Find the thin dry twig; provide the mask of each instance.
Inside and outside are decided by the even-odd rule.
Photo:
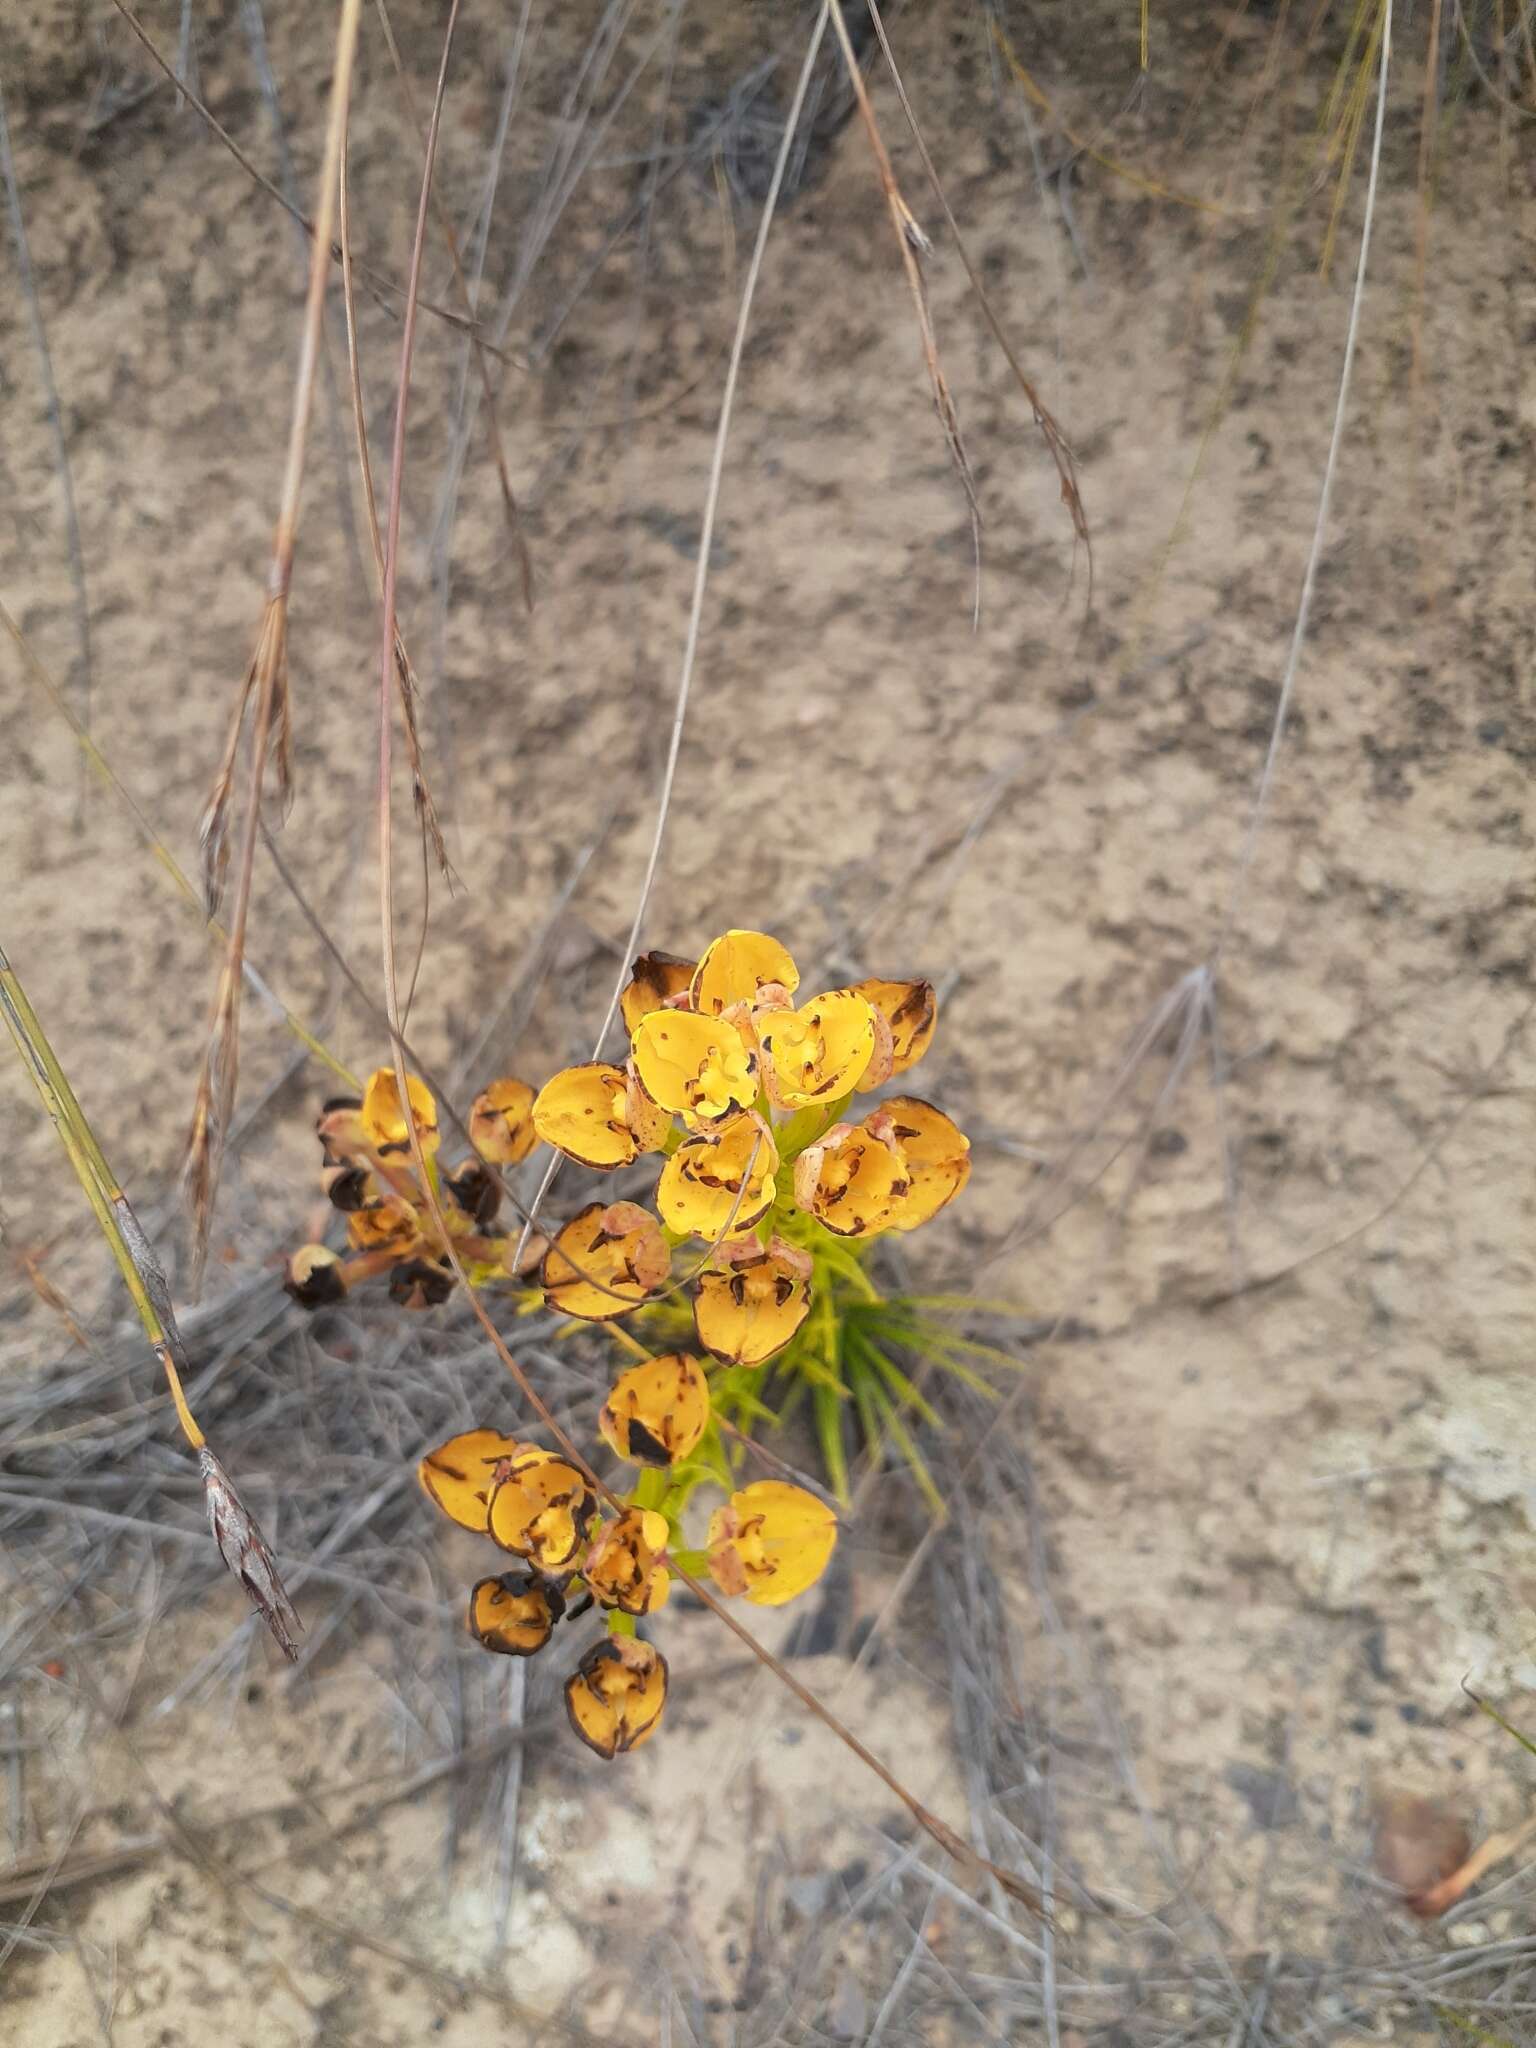
[[[434,194],[433,206],[451,261],[456,288],[463,303],[471,346],[480,378],[488,432],[508,530],[517,559],[525,608],[531,613],[534,606],[534,589],[531,559],[512,482],[496,410],[496,392],[490,375],[487,346],[479,331],[473,294],[465,273],[457,236],[448,214]],[[400,53],[385,0],[376,0],[377,11],[408,111],[425,155],[426,141],[411,82]]]
[[[922,134],[895,60],[876,0],[867,0],[870,15],[906,120],[935,197],[949,227],[968,280],[997,343],[1032,412],[1033,419],[1057,470],[1062,500],[1067,507],[1075,535],[1085,548],[1088,566],[1087,601],[1091,610],[1094,568],[1091,535],[1079,485],[1075,459],[1062,430],[1020,362],[974,264]]]
[[[921,259],[932,246],[900,191],[838,0],[828,0],[831,21],[840,43],[851,86],[876,165],[914,305],[924,363],[935,408],[967,502],[975,566],[973,627],[980,627],[982,556],[980,505],[974,477],[961,432],[957,409],[940,359]]]
[[[318,221],[296,209],[284,193],[253,162],[192,87],[185,76],[166,59],[134,11],[122,0],[111,0],[156,66],[167,78],[247,175],[313,239],[319,234]],[[405,290],[396,280],[372,266],[359,262],[358,269],[376,289],[402,299]],[[473,322],[432,300],[420,299],[421,309],[454,328],[475,330]],[[516,368],[526,367],[518,356],[479,334],[480,345],[499,360]],[[330,260],[339,266],[342,257],[338,243],[330,242]]]
[[[342,149],[362,0],[341,0],[306,306],[286,459],[265,602],[253,656],[238,691],[223,760],[201,822],[205,892],[211,913],[222,894],[228,859],[228,826],[241,738],[254,699],[248,791],[226,957],[218,981],[187,1146],[184,1186],[193,1225],[192,1292],[198,1291],[238,1077],[240,1004],[244,947],[269,748],[275,742],[277,787],[285,802],[290,792],[292,735],[287,672],[287,608],[297,540],[308,431],[320,352]]]

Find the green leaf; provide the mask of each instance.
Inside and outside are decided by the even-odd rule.
[[[848,1475],[842,1433],[842,1402],[846,1395],[841,1388],[819,1385],[813,1389],[812,1395],[816,1426],[828,1479],[836,1498],[845,1505],[849,1502]]]
[[[885,1354],[873,1347],[868,1347],[871,1363],[902,1406],[911,1410],[933,1429],[942,1429],[943,1425],[936,1411],[907,1375],[901,1372]]]
[[[905,1459],[935,1519],[941,1522],[948,1520],[947,1507],[925,1460],[887,1393],[878,1384],[872,1390],[875,1404],[885,1428]]]
[[[1478,1708],[1528,1752],[1536,1757],[1536,1742],[1524,1735],[1507,1720],[1488,1702],[1476,1694],[1463,1682],[1462,1689]]]

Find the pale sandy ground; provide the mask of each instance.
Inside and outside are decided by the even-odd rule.
[[[898,40],[930,141],[997,308],[1076,443],[1095,546],[1092,619],[1054,477],[949,248],[929,268],[938,327],[988,527],[983,612],[971,630],[971,548],[925,388],[904,287],[861,136],[844,130],[823,178],[782,215],[745,364],[705,630],[651,936],[684,950],[730,922],[771,922],[799,951],[954,976],[929,1089],[979,1135],[965,1206],[923,1245],[924,1272],[1073,1318],[1083,1335],[1032,1354],[1029,1429],[1058,1616],[1047,1630],[1019,1528],[994,1527],[1024,1675],[1115,1704],[1142,1810],[1109,1763],[1073,1776],[1059,1818],[1071,1869],[1138,1911],[1178,1899],[1186,1950],[1338,1959],[1347,1902],[1364,1960],[1521,1936],[1521,1888],[1414,1937],[1383,1902],[1359,1933],[1369,1803],[1385,1782],[1460,1799],[1476,1829],[1508,1825],[1527,1805],[1528,1768],[1467,1703],[1462,1678],[1533,1722],[1530,686],[1534,288],[1530,135],[1483,97],[1460,113],[1441,173],[1419,379],[1413,373],[1420,43],[1395,76],[1351,426],[1294,711],[1252,863],[1243,867],[1328,442],[1360,218],[1360,180],[1331,276],[1315,269],[1330,196],[1300,181],[1270,295],[1206,441],[1289,185],[1261,75],[1272,16],[1160,22],[1146,107],[1117,121],[1103,147],[1228,212],[1168,205],[1079,163],[1067,223],[1039,196],[1021,100],[995,81],[982,8],[913,7]],[[442,1870],[444,1807],[428,1794],[318,1849],[309,1815],[220,1865],[263,1881],[311,1918],[160,1854],[37,1913],[56,1941],[7,1965],[0,2042],[66,2048],[563,2038],[402,1958],[550,2005],[626,2043],[690,2038],[671,2030],[668,1979],[702,1986],[743,2028],[770,2009],[753,1971],[754,1869],[767,1841],[809,1885],[771,1932],[827,1909],[814,1881],[884,1855],[893,1804],[830,1741],[740,1677],[681,1692],[668,1732],[619,1785],[545,1732],[530,1749],[511,1966],[495,1955],[485,1845],[472,1836],[453,1885]],[[408,487],[406,608],[430,695],[427,727],[465,889],[438,907],[414,1029],[451,1054],[522,962],[572,859],[618,807],[564,919],[554,984],[502,1053],[535,1076],[590,1033],[613,949],[623,942],[652,820],[739,268],[755,223],[691,173],[668,191],[643,276],[632,239],[586,289],[549,362],[502,404],[539,604],[525,619],[478,437],[455,530],[453,601],[439,635],[422,573],[457,356],[425,328]],[[247,650],[277,487],[303,260],[292,228],[162,89],[103,119],[103,95],[145,76],[105,5],[21,5],[0,71],[53,368],[63,400],[93,620],[94,728],[178,856],[194,824]],[[1,929],[113,1154],[155,1192],[173,1177],[211,966],[129,827],[83,783],[72,744],[6,655]],[[133,1750],[72,1748],[65,1676],[14,1675],[102,1845],[431,1754],[390,1710],[393,1646],[374,1641],[257,1700],[225,1690],[173,1720],[148,1712],[236,1617],[236,1595],[159,1622],[120,1672]],[[299,796],[283,844],[351,954],[374,972],[368,587],[337,530],[337,475],[321,419],[293,621]],[[4,596],[44,659],[67,676],[76,655],[59,481],[15,270],[1,300]],[[900,1617],[873,1673],[825,1655],[800,1666],[939,1811],[966,1810],[944,1684]],[[1126,9],[1047,9],[1029,19],[1028,59],[1090,139],[1122,106],[1136,63]],[[402,269],[415,179],[381,51],[370,44],[352,151],[366,241]],[[346,1056],[372,1065],[382,1048],[265,870],[252,954]],[[52,1242],[77,1215],[50,1133],[12,1067],[0,1066],[7,1246]],[[469,8],[449,101],[444,189],[469,215],[492,133],[510,9]],[[509,272],[558,112],[556,77],[598,22],[585,3],[545,25],[488,274]],[[266,1104],[232,1180],[274,1238],[303,1210],[311,1072]],[[1123,1046],[1221,940],[1217,1049],[1172,1073],[1165,1034],[1133,1100],[1106,1107]],[[643,173],[611,164],[578,196],[554,236],[513,334],[521,346],[576,286]],[[270,47],[309,191],[328,67],[328,10],[269,5]],[[266,168],[276,163],[237,9],[198,10],[202,85]],[[902,1957],[854,1945],[785,2039],[865,2038]],[[766,44],[773,9],[693,10],[675,56],[676,111]],[[1013,1952],[936,1893],[925,1923],[934,1954],[1006,1973]],[[858,1553],[858,1598],[872,1612],[922,1529],[899,1505]],[[382,446],[394,323],[368,303],[366,356]],[[282,1073],[288,1041],[249,1008],[246,1088]],[[990,2038],[893,2008],[887,2041]],[[431,70],[434,9],[400,7],[413,65]],[[692,1616],[676,1624],[676,1664],[727,1654]],[[1111,1949],[1069,1913],[1058,1936],[1084,1971]],[[34,1316],[11,1371],[64,1341]],[[1179,132],[1225,25],[1227,67]],[[641,148],[657,102],[616,129],[612,153]],[[31,1827],[68,1805],[35,1777]],[[1421,2023],[1384,1996],[1381,2038]],[[1060,2039],[1106,2037],[1069,2007]],[[171,48],[179,11],[144,12]]]

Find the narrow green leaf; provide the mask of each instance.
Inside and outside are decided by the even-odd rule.
[[[812,1396],[817,1430],[826,1471],[831,1488],[839,1502],[846,1505],[849,1499],[848,1476],[842,1433],[842,1400],[847,1397],[840,1388],[818,1385],[813,1390]]]

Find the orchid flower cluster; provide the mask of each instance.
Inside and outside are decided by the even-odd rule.
[[[557,1072],[537,1094],[520,1079],[501,1079],[476,1098],[468,1126],[474,1152],[455,1168],[442,1167],[436,1101],[421,1081],[381,1068],[361,1096],[326,1103],[318,1124],[328,1198],[347,1215],[347,1252],[308,1243],[289,1261],[288,1291],[316,1308],[385,1273],[396,1302],[420,1310],[447,1299],[459,1262],[473,1285],[518,1281],[518,1236],[498,1231],[500,1168],[521,1163],[541,1140],[584,1167],[610,1173],[660,1155],[653,1211],[634,1200],[590,1201],[541,1250],[538,1285],[547,1307],[609,1328],[638,1359],[613,1385],[598,1422],[609,1450],[643,1469],[623,1495],[565,1456],[481,1427],[451,1439],[421,1462],[421,1483],[442,1512],[519,1559],[519,1570],[478,1580],[469,1596],[469,1629],[486,1649],[521,1656],[543,1649],[560,1621],[599,1606],[609,1627],[565,1685],[575,1732],[605,1758],[639,1746],[657,1727],[667,1695],[666,1659],[634,1629],[666,1603],[675,1569],[709,1573],[721,1592],[776,1606],[815,1583],[833,1551],[836,1514],[809,1490],[774,1478],[734,1490],[735,1461],[721,1449],[731,1418],[770,1414],[743,1386],[793,1347],[812,1313],[835,1320],[834,1277],[852,1273],[879,1304],[858,1263],[871,1240],[925,1224],[967,1184],[969,1141],[944,1113],[916,1095],[887,1096],[855,1118],[853,1104],[918,1063],[933,1037],[937,1000],[927,981],[867,980],[796,1003],[800,975],[784,946],[763,932],[730,930],[693,962],[655,951],[637,960],[620,1004],[630,1046],[623,1061],[592,1060]],[[697,1349],[652,1355],[618,1324],[638,1312],[675,1323],[686,1299]],[[701,1551],[684,1546],[681,1519],[694,1488],[709,1479],[726,1491]],[[431,1187],[421,1187],[413,1161],[412,1124]]]
[[[799,973],[783,945],[763,933],[730,930],[695,963],[654,952],[639,959],[621,1001],[631,1049],[623,1065],[595,1060],[556,1073],[534,1100],[531,1119],[537,1134],[568,1157],[601,1171],[627,1166],[645,1152],[665,1153],[652,1215],[635,1203],[591,1204],[560,1231],[543,1266],[546,1296],[572,1314],[603,1321],[642,1304],[671,1277],[673,1252],[692,1239],[703,1244],[686,1273],[698,1343],[725,1365],[759,1367],[785,1348],[811,1312],[815,1244],[822,1235],[860,1240],[919,1227],[962,1190],[970,1171],[968,1140],[944,1113],[914,1095],[888,1098],[857,1122],[846,1119],[854,1093],[873,1091],[918,1062],[934,1035],[936,1000],[929,983],[868,980],[795,1004]]]
[[[627,1500],[615,1495],[600,1504],[583,1469],[561,1455],[482,1428],[452,1438],[422,1460],[418,1473],[426,1493],[453,1522],[486,1536],[521,1562],[518,1569],[481,1578],[471,1588],[467,1618],[470,1631],[485,1650],[515,1656],[532,1656],[548,1644],[558,1623],[599,1607],[605,1612],[607,1630],[579,1661],[563,1688],[568,1716],[576,1735],[605,1760],[637,1748],[656,1731],[666,1702],[669,1674],[665,1656],[635,1633],[637,1621],[667,1604],[675,1565],[692,1572],[705,1567],[720,1589],[761,1605],[782,1605],[818,1580],[832,1553],[838,1528],[833,1510],[806,1489],[778,1480],[759,1481],[736,1492],[712,1514],[703,1554],[683,1550],[660,1468],[684,1460],[702,1439],[711,1414],[707,1380],[697,1360],[678,1355],[648,1361],[621,1374],[601,1412],[600,1433],[617,1456],[649,1466]]]

